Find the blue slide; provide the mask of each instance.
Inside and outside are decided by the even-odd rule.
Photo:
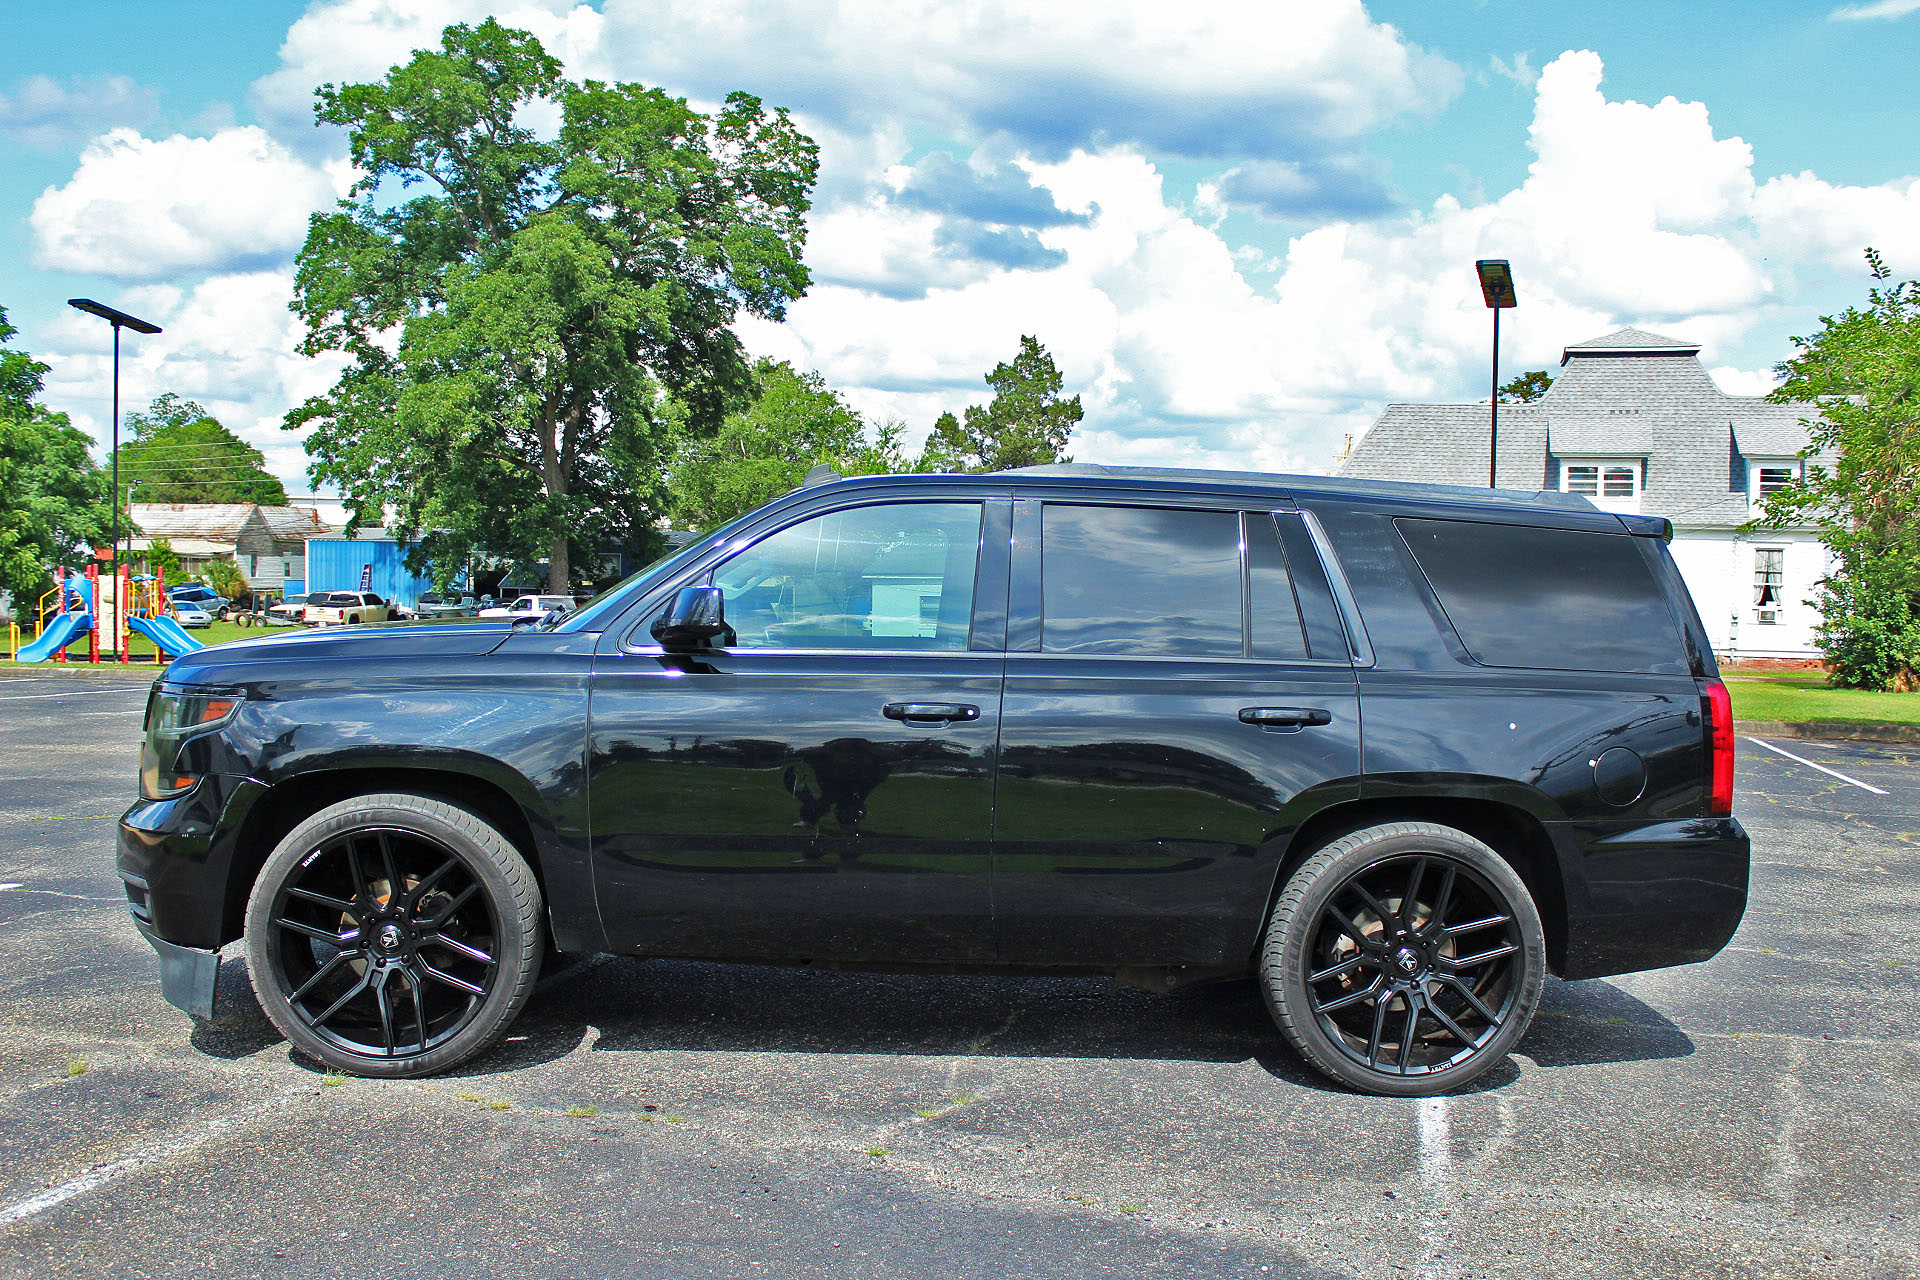
[[[45,662],[57,652],[63,650],[79,636],[89,631],[93,625],[92,615],[84,612],[67,612],[56,615],[48,625],[39,639],[22,647],[14,657],[17,662]]]
[[[202,643],[190,636],[173,618],[162,616],[151,618],[130,616],[125,620],[131,628],[148,639],[169,658],[177,658],[204,647]]]

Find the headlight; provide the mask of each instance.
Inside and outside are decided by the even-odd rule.
[[[198,782],[198,775],[180,767],[181,746],[189,739],[220,727],[233,717],[243,699],[237,692],[204,690],[186,691],[156,686],[149,698],[140,763],[140,789],[143,799],[158,800],[183,794]]]

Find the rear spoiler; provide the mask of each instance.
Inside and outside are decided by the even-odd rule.
[[[1616,518],[1620,520],[1627,532],[1634,536],[1656,538],[1664,542],[1671,542],[1673,535],[1673,526],[1671,520],[1664,517],[1616,513]]]

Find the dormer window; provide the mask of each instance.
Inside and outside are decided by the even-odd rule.
[[[1757,469],[1757,479],[1756,488],[1758,496],[1763,497],[1790,487],[1797,478],[1794,468],[1785,466],[1775,467],[1762,466]]]
[[[1586,496],[1597,501],[1619,504],[1635,502],[1640,493],[1640,464],[1636,461],[1582,461],[1562,463],[1561,491]]]

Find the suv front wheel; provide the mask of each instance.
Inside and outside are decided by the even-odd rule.
[[[1541,999],[1546,969],[1544,933],[1534,902],[1514,868],[1481,841],[1453,828],[1426,822],[1395,822],[1353,832],[1319,849],[1293,872],[1276,901],[1261,953],[1261,977],[1270,1010],[1287,1040],[1312,1067],[1354,1089],[1391,1096],[1428,1096],[1458,1089],[1503,1061],[1524,1033]]]
[[[427,797],[391,792],[355,798],[324,808],[291,831],[268,858],[252,890],[245,922],[246,954],[256,992],[269,1018],[298,1051],[337,1070],[370,1076],[409,1077],[445,1070],[488,1047],[501,1035],[531,994],[542,949],[541,892],[524,858],[500,832],[470,812]]]

